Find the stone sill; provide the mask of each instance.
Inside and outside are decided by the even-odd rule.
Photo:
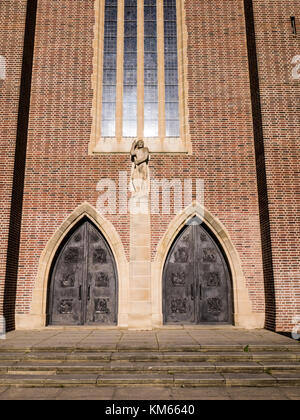
[[[169,137],[164,139],[158,138],[143,138],[145,146],[149,148],[150,153],[154,154],[158,153],[175,154],[191,154],[191,149],[190,145],[185,142],[182,138],[173,138]],[[133,142],[136,138],[129,137],[120,139],[108,137],[104,138],[100,138],[96,144],[90,143],[89,146],[89,155],[98,154],[109,154],[120,153],[129,154]]]

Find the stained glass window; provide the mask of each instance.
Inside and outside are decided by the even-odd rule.
[[[117,0],[106,0],[105,5],[104,41],[103,54],[103,77],[102,100],[102,123],[101,128],[103,137],[115,137],[116,107],[116,71],[117,49]]]
[[[125,0],[124,7],[124,61],[123,84],[123,137],[136,137],[137,133],[137,0]]]
[[[156,0],[144,0],[144,137],[158,137],[158,83],[157,50],[157,17]]]
[[[164,47],[165,69],[165,111],[166,133],[166,137],[174,137],[179,136],[179,105],[178,82],[178,63],[177,40],[177,29],[176,6],[176,0],[164,0]]]

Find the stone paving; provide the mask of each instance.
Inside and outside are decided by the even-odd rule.
[[[150,352],[157,351],[162,352],[166,350],[181,351],[197,350],[206,346],[211,349],[215,347],[226,352],[226,347],[235,346],[247,347],[258,346],[266,350],[273,345],[293,347],[298,348],[299,342],[284,336],[264,330],[246,330],[233,327],[185,328],[165,328],[152,331],[132,331],[116,329],[72,328],[57,328],[49,327],[42,330],[30,331],[14,331],[7,334],[5,339],[0,341],[0,355],[6,349],[18,351],[26,349],[51,351],[55,359],[55,349],[66,350],[74,348],[102,351],[108,350],[117,351],[127,350],[131,351],[145,350]],[[300,387],[262,387],[217,387],[183,388],[170,385],[140,386],[108,385],[104,387],[87,386],[83,387],[79,386],[66,388],[38,387],[33,388],[6,386],[0,386],[0,400],[33,400],[37,399],[48,400],[82,400],[86,399],[107,400],[210,400],[300,400]]]
[[[162,387],[144,387],[139,385],[138,387],[107,387],[103,388],[87,387],[78,387],[61,389],[59,388],[28,388],[0,387],[0,400],[109,400],[132,400],[136,401],[141,400],[155,400],[153,401],[168,400],[178,401],[183,400],[300,400],[300,387],[295,387],[265,388],[261,387],[257,388],[240,387],[226,388],[219,387],[197,388],[176,388],[164,386]]]
[[[91,348],[115,350],[131,349],[136,350],[142,349],[147,350],[181,349],[182,348],[193,349],[204,345],[213,346],[239,345],[243,346],[254,345],[270,346],[274,344],[283,345],[292,345],[299,346],[299,342],[288,337],[265,330],[246,330],[232,327],[204,328],[177,328],[172,329],[168,328],[149,331],[132,331],[116,329],[98,329],[81,327],[80,329],[70,328],[55,328],[49,327],[41,330],[23,331],[14,331],[7,333],[5,340],[0,340],[0,349],[25,348],[37,349],[61,347]]]

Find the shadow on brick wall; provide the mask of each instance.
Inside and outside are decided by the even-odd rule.
[[[259,79],[255,33],[253,6],[252,0],[244,0],[248,55],[249,70],[251,93],[254,140],[255,146],[256,165],[260,220],[263,266],[264,275],[265,297],[265,314],[266,312],[265,325],[266,328],[274,331],[276,327],[276,307],[272,249],[269,212],[267,179],[266,175],[265,156],[263,131]]]
[[[5,283],[4,288],[4,303],[3,314],[6,320],[6,327],[7,331],[15,329],[15,312],[19,254],[22,214],[26,152],[30,102],[33,57],[35,33],[37,4],[37,0],[27,0],[26,20],[24,38],[23,57],[20,90],[15,154],[14,169],[14,177],[13,181],[8,242]]]

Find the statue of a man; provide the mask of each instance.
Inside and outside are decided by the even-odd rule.
[[[144,140],[135,140],[132,145],[130,154],[131,156],[131,161],[133,162],[132,169],[131,178],[133,187],[135,193],[140,194],[147,194],[149,190],[149,170],[148,166],[150,158],[150,154],[148,148],[144,146]]]

